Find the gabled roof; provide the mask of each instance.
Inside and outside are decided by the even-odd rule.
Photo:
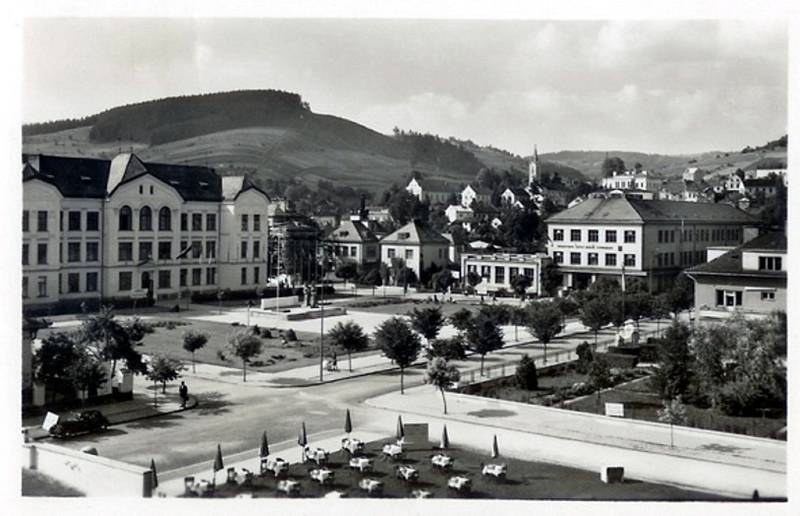
[[[263,194],[269,199],[269,195],[254,184],[248,176],[224,176],[222,179],[222,191],[223,199],[227,201],[235,201],[241,193],[251,189],[254,189]]]
[[[514,196],[518,197],[522,196],[523,197],[529,197],[529,193],[528,192],[525,188],[521,187],[513,186],[514,187],[509,187],[502,193],[505,193],[505,191],[509,191],[514,194]]]
[[[786,270],[779,271],[757,270],[744,269],[742,265],[743,252],[758,251],[786,252],[786,236],[782,233],[767,233],[756,238],[735,249],[724,254],[709,262],[688,269],[688,274],[707,275],[714,275],[719,274],[724,275],[739,276],[743,275],[778,278],[786,278]]]
[[[471,188],[476,194],[490,196],[492,192],[490,189],[485,188],[485,187],[473,184],[466,185]],[[466,187],[463,189],[466,190]]]
[[[222,201],[222,184],[221,177],[212,169],[207,167],[165,164],[147,163],[146,168],[147,172],[175,188],[185,201]]]
[[[445,244],[450,244],[447,239],[428,225],[417,221],[413,221],[392,232],[381,240],[381,244],[392,243],[417,245],[426,243]]]
[[[43,155],[23,155],[23,160],[26,164],[23,168],[23,181],[34,179],[40,179],[55,186],[64,197],[81,198],[104,198],[109,174],[109,161],[89,158],[78,158]]]
[[[461,191],[461,188],[457,184],[438,179],[426,178],[422,178],[416,180],[424,192],[453,193]]]
[[[605,199],[591,198],[573,207],[558,213],[549,218],[546,222],[617,222],[632,223],[655,222],[727,222],[748,224],[756,222],[753,218],[744,212],[728,205],[677,201],[647,200],[622,197],[614,197]]]
[[[378,239],[371,230],[361,223],[350,220],[343,220],[338,227],[334,228],[326,235],[325,239],[330,241],[362,243],[368,243],[377,242]]]

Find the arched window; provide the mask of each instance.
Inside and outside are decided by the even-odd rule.
[[[139,216],[139,231],[152,231],[152,212],[150,208],[145,206],[140,209]]]
[[[132,231],[132,212],[131,208],[127,206],[123,206],[119,212],[119,231]]]
[[[162,207],[159,211],[159,231],[171,231],[171,210],[167,207]]]

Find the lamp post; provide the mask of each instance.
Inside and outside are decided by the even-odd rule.
[[[247,306],[246,324],[249,328],[250,324],[250,315],[251,309],[253,305],[253,301],[248,299]]]

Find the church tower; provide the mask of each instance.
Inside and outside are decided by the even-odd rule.
[[[529,186],[539,181],[539,165],[538,150],[535,144],[534,151],[534,155],[533,159],[529,164],[529,177],[528,182]]]

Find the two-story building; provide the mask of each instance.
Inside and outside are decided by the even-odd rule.
[[[529,295],[543,295],[541,279],[543,265],[549,261],[549,257],[544,254],[522,254],[496,253],[486,254],[470,253],[461,255],[461,276],[463,280],[471,271],[477,274],[483,279],[478,288],[489,293],[496,292],[502,289],[513,293],[512,280],[515,276],[522,275],[527,277],[531,280],[531,284],[526,290]]]
[[[695,281],[695,307],[700,317],[713,317],[726,316],[735,311],[754,314],[768,314],[776,310],[787,311],[787,238],[784,232],[774,232],[762,235],[734,249],[729,250],[707,262],[689,269],[686,273]]]
[[[601,276],[615,277],[621,280],[623,275],[640,278],[646,281],[652,290],[659,290],[669,285],[681,270],[704,261],[706,247],[718,245],[738,245],[745,240],[745,228],[756,223],[751,216],[731,206],[720,204],[631,199],[624,197],[590,198],[571,208],[554,215],[547,220],[548,232],[548,254],[563,273],[565,287],[584,288]]]
[[[398,259],[404,260],[406,267],[411,268],[419,279],[421,277],[421,273],[433,264],[443,268],[448,265],[451,242],[446,238],[428,225],[417,221],[413,221],[392,232],[381,240],[381,261],[388,266],[392,266],[394,261]]]
[[[412,178],[406,188],[408,192],[415,196],[421,201],[427,201],[432,204],[442,204],[447,203],[450,198],[458,193],[460,189],[457,185],[440,180],[424,178]]]
[[[491,199],[491,192],[489,189],[475,185],[467,185],[461,192],[461,206],[469,208],[476,201],[481,204],[488,205]]]
[[[647,191],[656,193],[661,189],[663,178],[645,170],[640,171],[630,171],[623,173],[613,172],[612,176],[603,178],[601,184],[603,189],[610,190],[624,190]]]
[[[324,241],[326,247],[330,252],[332,256],[339,260],[349,260],[361,265],[377,264],[380,260],[380,245],[378,239],[364,222],[352,220],[344,220],[327,234]]]

